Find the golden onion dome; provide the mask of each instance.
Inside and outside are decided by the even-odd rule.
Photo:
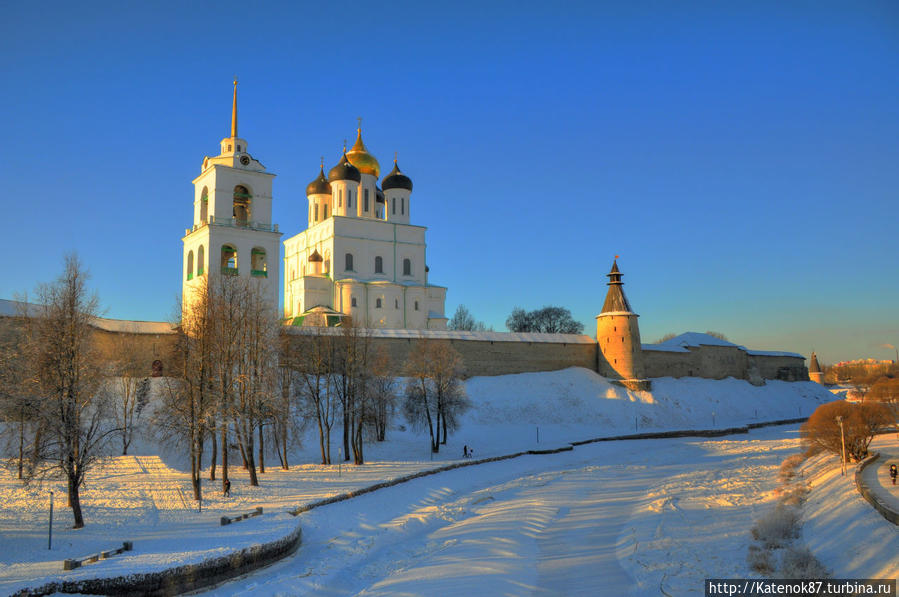
[[[346,155],[349,160],[361,173],[372,175],[377,179],[380,175],[380,166],[376,158],[368,152],[363,143],[361,135],[361,127],[357,131],[357,138],[352,148]]]

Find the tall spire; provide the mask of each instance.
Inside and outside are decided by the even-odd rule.
[[[231,137],[235,139],[238,135],[237,105],[237,78],[235,77],[233,84],[234,84],[233,97],[232,113],[231,130]]]

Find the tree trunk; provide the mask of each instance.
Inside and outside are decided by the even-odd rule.
[[[259,468],[259,472],[263,474],[265,473],[264,450],[264,436],[263,425],[259,425],[258,432],[259,449],[258,450]]]
[[[222,488],[224,493],[226,483],[228,480],[228,433],[228,424],[223,422],[221,426],[221,441],[222,447],[221,452],[222,456],[221,460],[222,472]]]
[[[68,500],[74,516],[74,529],[84,528],[84,522],[80,504],[79,489],[78,485],[70,474],[68,481]]]
[[[348,405],[347,400],[344,400],[343,427],[343,443],[344,461],[349,461],[350,457],[349,432],[349,427],[350,419],[348,411]]]
[[[217,436],[213,428],[211,434],[211,459],[210,474],[209,478],[212,482],[216,480],[216,467],[218,454],[217,453],[218,446],[217,443]]]
[[[248,470],[248,465],[247,448],[244,443],[242,439],[242,433],[238,432],[236,433],[239,450],[241,456],[243,469]]]
[[[18,453],[18,478],[19,480],[23,479],[23,471],[24,449],[24,430],[25,426],[24,413],[20,420],[19,448]]]

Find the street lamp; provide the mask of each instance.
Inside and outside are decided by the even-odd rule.
[[[845,442],[843,422],[843,416],[837,416],[835,419],[840,426],[841,434],[842,454],[841,461],[841,475],[845,476],[846,472],[846,457]]]

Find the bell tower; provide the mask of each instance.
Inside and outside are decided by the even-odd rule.
[[[272,221],[272,182],[275,175],[266,171],[264,166],[248,152],[248,143],[238,135],[237,103],[237,79],[234,80],[230,136],[221,140],[219,155],[204,158],[200,175],[193,180],[194,190],[193,227],[186,229],[183,239],[182,303],[186,305],[190,302],[192,293],[200,286],[199,280],[208,275],[230,275],[256,279],[266,287],[266,295],[275,310],[278,306],[278,295],[281,233]]]

